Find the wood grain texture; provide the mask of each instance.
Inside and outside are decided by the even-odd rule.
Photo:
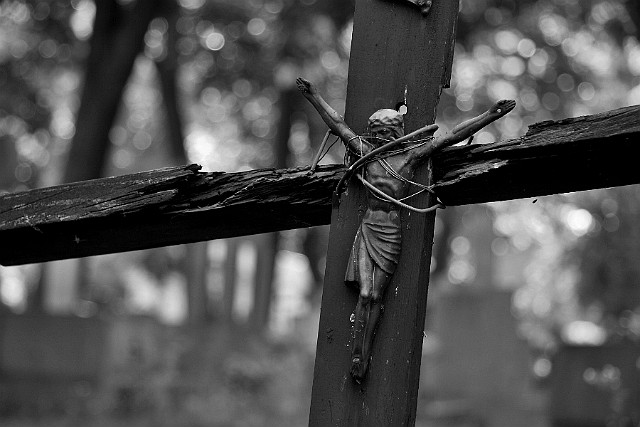
[[[341,175],[342,165],[323,166],[312,177],[303,169],[274,170],[267,169],[238,173],[201,173],[197,165],[165,169],[124,176],[88,181],[0,196],[0,264],[12,265],[126,251],[317,225],[329,223],[331,194]]]
[[[361,385],[354,382],[349,373],[351,365],[351,316],[356,304],[358,292],[344,285],[345,271],[354,236],[366,209],[365,190],[353,180],[339,207],[333,209],[315,365],[309,426],[409,426],[414,424],[416,408],[433,229],[434,215],[402,214],[402,251],[397,269],[383,299],[385,310],[373,344],[373,356],[367,377]],[[373,0],[357,0],[350,63],[345,120],[358,133],[364,132],[369,116],[379,108],[393,108],[406,97],[408,112],[405,118],[405,129],[409,132],[432,122],[442,87],[448,85],[453,48],[454,31],[458,8],[458,1],[436,1],[426,19],[415,6],[405,2]],[[416,173],[421,182],[430,182],[430,171],[426,167]],[[423,207],[432,203],[428,195],[424,194],[412,201]]]
[[[308,176],[303,169],[264,170],[235,173],[200,173],[197,164],[40,189],[0,196],[0,264],[6,265],[85,256],[317,225],[328,224],[331,218],[331,190],[345,171],[341,165],[322,166],[316,175]],[[583,190],[640,183],[640,173],[633,156],[640,137],[640,105],[587,116],[533,124],[526,136],[493,144],[449,148],[434,158],[435,187],[440,198],[449,206],[538,196]]]
[[[525,136],[492,144],[450,148],[434,158],[436,187],[438,196],[448,205],[457,205],[505,200],[640,183],[640,172],[634,155],[640,142],[640,106],[636,105],[592,115],[538,123],[531,126]]]

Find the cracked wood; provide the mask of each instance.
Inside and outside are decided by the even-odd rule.
[[[0,264],[10,265],[109,253],[325,224],[329,223],[331,212],[331,192],[344,172],[342,165],[323,166],[311,177],[305,169],[261,170],[235,173],[201,172],[196,164],[21,192],[0,196]],[[456,205],[531,197],[574,191],[640,183],[640,171],[633,155],[640,138],[640,105],[588,116],[540,123],[531,126],[526,136],[493,144],[449,148],[434,158],[435,188],[441,200],[448,205]]]
[[[640,170],[633,155],[640,140],[640,106],[636,105],[592,115],[538,123],[531,126],[526,135],[518,138],[485,145],[475,145],[448,149],[434,158],[436,187],[437,194],[445,204],[456,205],[507,200],[640,183]]]
[[[88,181],[0,196],[0,264],[11,265],[126,251],[309,226],[327,223],[330,218],[330,206],[331,194],[341,175],[342,165],[322,166],[312,178],[302,169],[274,170],[270,169],[236,173],[202,173],[198,164]]]

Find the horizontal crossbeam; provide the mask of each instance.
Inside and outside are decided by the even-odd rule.
[[[451,148],[434,158],[437,193],[445,204],[456,205],[498,201],[531,197],[640,183],[640,169],[634,155],[640,144],[640,106],[632,106],[598,114],[534,124],[523,137],[491,144]]]
[[[0,265],[13,265],[119,252],[326,224],[330,223],[332,190],[344,173],[343,165],[322,166],[311,176],[306,169],[260,170],[234,173],[200,172],[197,164],[56,186],[0,196]],[[447,149],[434,158],[435,189],[440,199],[448,206],[513,199],[640,183],[640,173],[634,153],[640,140],[640,105],[589,116],[538,123],[523,137],[487,145],[474,145]]]

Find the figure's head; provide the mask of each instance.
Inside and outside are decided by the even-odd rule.
[[[368,123],[369,130],[372,136],[387,140],[391,140],[396,139],[404,135],[404,126],[403,115],[397,111],[392,109],[380,109],[370,116]]]

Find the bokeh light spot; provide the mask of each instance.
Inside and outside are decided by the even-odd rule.
[[[266,28],[266,23],[263,19],[259,18],[254,18],[249,21],[247,25],[247,29],[248,33],[254,36],[259,36],[263,34],[265,32]]]
[[[578,86],[578,93],[581,99],[585,101],[589,101],[593,99],[596,93],[595,88],[590,82],[581,82]]]
[[[221,33],[215,32],[210,32],[205,39],[205,44],[207,48],[213,51],[218,51],[224,47],[225,43],[225,37]]]

